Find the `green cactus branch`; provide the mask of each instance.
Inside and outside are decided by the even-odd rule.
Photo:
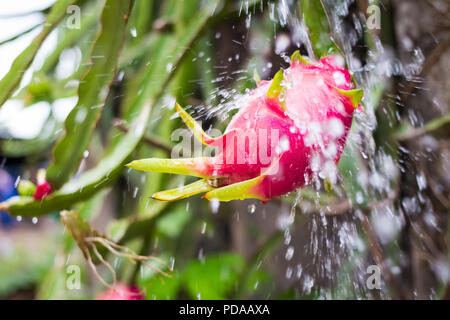
[[[0,107],[10,98],[19,84],[25,72],[33,61],[41,45],[51,32],[65,16],[67,7],[77,2],[77,0],[58,0],[52,7],[43,25],[43,30],[35,37],[31,43],[14,61],[9,71],[0,81]]]
[[[143,89],[137,96],[128,111],[128,117],[130,121],[130,130],[124,135],[119,138],[104,158],[92,169],[83,173],[78,179],[67,182],[58,190],[46,197],[41,201],[28,197],[14,197],[0,204],[0,209],[7,211],[14,216],[38,216],[59,210],[68,209],[76,203],[87,199],[115,180],[124,169],[124,165],[143,138],[148,120],[150,116],[150,109],[163,93],[174,72],[166,72],[166,65],[171,64],[174,71],[194,41],[199,36],[211,17],[211,13],[219,1],[217,0],[209,3],[194,18],[192,23],[180,36],[168,41],[167,37],[160,42],[162,46],[158,47],[159,53],[149,68],[145,68],[145,76],[142,85]]]
[[[115,69],[125,36],[126,26],[131,8],[132,1],[107,1],[102,12],[101,21],[102,28],[93,47],[91,54],[91,66],[89,70],[81,80],[78,91],[78,103],[71,111],[65,122],[65,134],[54,148],[52,161],[47,170],[47,179],[54,190],[59,189],[75,172],[88,145],[97,121],[101,113],[106,96],[105,87],[109,86],[115,74]]]

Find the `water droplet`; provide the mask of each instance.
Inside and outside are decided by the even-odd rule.
[[[416,176],[418,186],[420,190],[424,190],[426,188],[427,184],[425,176],[422,174],[420,174]]]
[[[252,204],[248,206],[248,211],[250,214],[254,214],[256,210],[256,206],[253,204]]]
[[[245,22],[246,28],[249,29],[251,25],[251,14],[250,14],[246,17]]]
[[[300,279],[302,273],[302,269],[303,270],[301,265],[299,265],[301,264],[297,265],[297,271],[296,275],[297,279]]]
[[[200,248],[198,254],[198,259],[203,263],[204,263],[205,257],[204,258],[203,248]]]
[[[331,136],[337,138],[341,137],[344,133],[344,126],[341,120],[337,118],[331,118],[328,122],[328,131]]]
[[[291,267],[287,267],[286,271],[286,275],[285,275],[287,279],[291,278],[292,276],[293,271]]]
[[[173,64],[171,63],[167,63],[166,67],[166,71],[169,72],[171,72],[173,67]]]
[[[306,294],[308,294],[310,293],[312,288],[314,284],[314,279],[309,275],[305,275],[303,283],[303,288]]]
[[[283,136],[280,141],[280,146],[282,151],[288,151],[290,147],[290,143],[288,138],[285,136]]]
[[[214,214],[218,213],[218,212],[220,205],[220,201],[216,198],[212,198],[209,203],[210,208],[213,214],[214,212]]]
[[[16,188],[17,188],[19,183],[20,183],[21,177],[22,176],[18,176],[15,181],[14,186]]]
[[[358,204],[362,204],[364,201],[364,197],[362,193],[363,192],[358,191],[356,194],[356,198],[355,196],[356,199],[355,199]]]
[[[176,258],[172,257],[170,259],[170,270],[173,271],[174,269],[175,259]]]
[[[280,54],[286,51],[289,47],[291,43],[291,39],[290,38],[287,34],[283,33],[283,34],[278,35],[275,41],[275,53],[279,55]]]
[[[342,85],[346,83],[345,77],[343,73],[339,71],[337,71],[333,73],[333,78],[337,86]]]
[[[201,232],[201,234],[205,234],[207,223],[205,222],[203,222]]]
[[[292,259],[294,253],[294,249],[291,245],[286,251],[285,258],[288,262],[289,261]]]
[[[289,245],[291,241],[291,234],[289,230],[290,229],[286,229],[284,233],[284,244]]]
[[[37,217],[33,217],[32,219],[32,223],[35,224],[39,223],[38,222],[38,218]]]

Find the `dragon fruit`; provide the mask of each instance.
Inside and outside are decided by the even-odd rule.
[[[144,298],[143,296],[137,288],[133,286],[129,287],[123,284],[116,284],[114,287],[110,288],[103,292],[99,294],[96,298],[96,300],[143,300]]]
[[[138,170],[179,174],[195,176],[201,179],[189,185],[156,193],[151,197],[163,201],[172,201],[205,192],[204,198],[211,200],[228,201],[236,199],[254,198],[265,202],[275,197],[286,194],[303,186],[317,176],[326,179],[335,180],[336,165],[344,148],[355,109],[361,109],[360,102],[364,92],[360,89],[353,89],[350,73],[339,65],[337,57],[332,56],[323,58],[318,61],[311,61],[303,57],[296,51],[291,58],[291,64],[288,69],[279,71],[271,81],[259,81],[256,88],[248,93],[246,97],[236,101],[242,103],[238,112],[234,115],[223,136],[216,138],[209,137],[195,120],[177,104],[175,106],[182,119],[193,132],[194,136],[206,145],[217,147],[216,156],[178,159],[164,159],[152,158],[133,161],[126,166]]]

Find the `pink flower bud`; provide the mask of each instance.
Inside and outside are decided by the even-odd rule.
[[[122,284],[118,284],[111,288],[110,288],[103,292],[99,294],[96,298],[96,300],[144,300],[144,297],[136,287],[132,286],[130,287]]]
[[[37,185],[35,193],[34,192],[33,198],[37,200],[42,200],[43,198],[51,193],[51,187],[46,181]]]

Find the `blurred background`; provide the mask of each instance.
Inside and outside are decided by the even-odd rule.
[[[94,299],[115,281],[138,290],[148,299],[450,299],[449,239],[450,181],[450,1],[446,0],[209,0],[95,0],[18,0],[0,8],[0,299]],[[262,79],[271,79],[279,69],[289,67],[289,57],[296,50],[313,59],[332,54],[341,55],[357,86],[364,89],[364,111],[356,115],[339,168],[337,183],[329,190],[320,181],[266,204],[251,200],[214,204],[197,196],[171,203],[158,202],[149,198],[152,193],[191,182],[187,177],[127,170],[123,165],[133,159],[168,156],[179,140],[172,132],[185,126],[172,108],[175,99],[206,129],[216,128],[222,131],[239,107],[235,101],[256,85],[253,79],[255,69]],[[42,184],[44,175],[53,192],[41,199],[33,199],[35,185]],[[372,276],[379,272],[379,284]]]

